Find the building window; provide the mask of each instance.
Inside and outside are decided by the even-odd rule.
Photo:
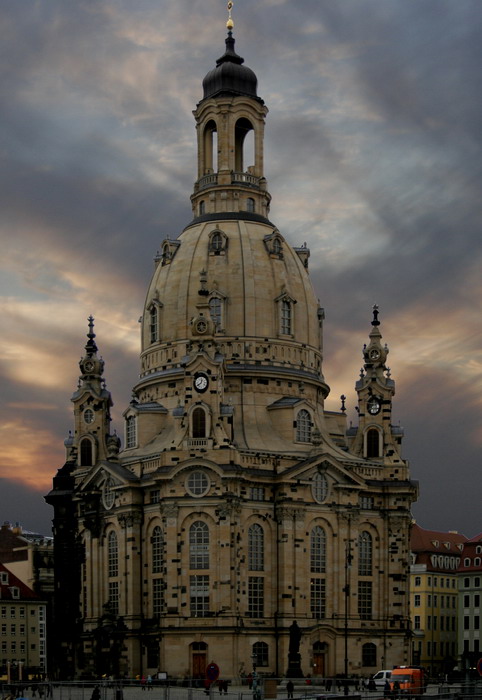
[[[220,252],[223,248],[223,239],[222,234],[218,231],[212,234],[210,241],[210,249],[215,252]]]
[[[318,578],[311,578],[310,587],[310,610],[313,617],[317,619],[322,619],[326,617],[326,583],[324,579]]]
[[[205,214],[205,202],[203,199],[199,204],[199,215],[201,216]]]
[[[421,578],[420,576],[416,576],[415,579],[415,586],[420,586],[421,584]]]
[[[284,298],[281,302],[281,333],[285,335],[290,335],[292,332],[292,306],[290,301]]]
[[[119,583],[116,581],[109,581],[109,605],[111,612],[116,616],[119,612]]]
[[[414,628],[418,630],[421,629],[421,619],[420,615],[415,615],[414,618]]]
[[[372,510],[374,506],[374,498],[371,496],[360,496],[359,502],[360,504],[360,508],[366,510]]]
[[[115,532],[111,531],[108,537],[108,574],[109,578],[118,577],[118,545],[117,536]]]
[[[190,575],[190,612],[192,617],[206,617],[209,613],[209,575]]]
[[[262,487],[255,487],[251,488],[251,500],[260,501],[264,501],[265,499],[265,489]]]
[[[310,571],[313,573],[326,573],[326,534],[323,528],[316,526],[312,530],[310,536]]]
[[[366,440],[366,452],[367,458],[380,458],[380,435],[378,429],[372,428],[367,431]]]
[[[248,531],[248,569],[252,571],[264,571],[264,532],[262,527],[258,524],[253,524]]]
[[[158,315],[158,311],[157,307],[154,303],[150,308],[149,315],[150,342],[153,343],[159,341]]]
[[[163,538],[161,528],[158,526],[156,526],[153,531],[151,540],[152,558],[152,573],[162,573],[163,557]]]
[[[136,416],[129,416],[126,420],[126,447],[131,448],[135,447],[137,443]]]
[[[158,489],[154,489],[156,490],[151,490],[149,494],[149,500],[150,504],[156,504],[160,502],[160,490]]]
[[[263,577],[257,576],[250,576],[248,579],[248,616],[254,618],[262,618],[264,615],[264,581]]]
[[[372,542],[372,538],[369,532],[364,531],[360,533],[358,540],[359,552],[359,560],[358,573],[362,576],[370,576],[372,573],[372,555],[373,549]]]
[[[206,437],[206,413],[204,409],[200,407],[196,407],[192,413],[192,438],[202,438]]]
[[[375,643],[365,643],[362,647],[362,666],[367,667],[377,667],[377,649]]]
[[[322,473],[317,472],[314,476],[312,482],[312,494],[315,500],[319,503],[323,503],[326,499],[328,492],[328,483],[326,477]]]
[[[190,569],[209,569],[209,529],[207,524],[200,521],[196,521],[191,525],[189,533],[190,553]]]
[[[305,442],[309,443],[311,440],[311,428],[312,426],[310,413],[305,409],[301,409],[298,413],[296,417],[296,440],[299,442]]]
[[[186,488],[190,494],[195,497],[201,497],[207,493],[210,487],[210,482],[208,476],[204,472],[200,471],[193,471],[188,477],[186,483]]]
[[[223,326],[223,303],[222,299],[216,296],[212,296],[209,301],[209,310],[211,319],[213,322],[216,331],[221,331]]]
[[[156,578],[152,580],[153,603],[153,616],[158,617],[162,614],[164,605],[163,582],[161,578]]]
[[[80,443],[80,466],[93,466],[93,446],[91,440],[87,438],[83,438]]]
[[[269,665],[268,656],[268,644],[264,642],[255,642],[252,647],[252,657],[255,661],[256,666],[265,667]]]
[[[371,619],[372,615],[372,583],[369,581],[358,581],[358,613],[361,619]]]
[[[247,212],[254,213],[255,211],[255,200],[252,198],[247,198],[246,203],[247,208]]]
[[[272,248],[272,252],[276,255],[281,255],[282,253],[282,244],[280,238],[276,237],[273,239]]]

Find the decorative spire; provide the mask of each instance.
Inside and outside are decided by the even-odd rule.
[[[226,25],[227,28],[229,32],[234,28],[234,23],[233,21],[231,12],[233,7],[233,3],[232,0],[229,0],[227,4],[228,15],[228,19]]]
[[[94,338],[97,337],[93,331],[94,325],[94,319],[91,314],[88,319],[89,323],[89,332],[87,333],[88,341],[85,347],[86,352],[88,356],[92,356],[96,354],[98,349],[95,342]]]

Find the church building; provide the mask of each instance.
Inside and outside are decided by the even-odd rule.
[[[269,218],[270,202],[263,157],[266,105],[257,92],[257,77],[236,52],[230,15],[225,50],[203,82],[203,94],[194,112],[197,135],[197,177],[191,197],[193,218],[176,239],[161,242],[141,319],[140,376],[124,414],[125,433],[122,445],[110,425],[111,396],[103,379],[104,366],[90,317],[78,386],[73,395],[73,429],[66,443],[66,463],[58,471],[46,500],[53,506],[56,590],[55,667],[63,676],[108,675],[130,677],[166,672],[169,677],[204,678],[208,664],[219,666],[223,678],[246,676],[253,670],[277,677],[364,675],[410,661],[409,577],[411,505],[418,493],[401,453],[402,429],[391,424],[395,384],[386,365],[388,347],[382,340],[378,308],[367,321],[367,339],[361,338],[363,368],[356,380],[357,426],[347,425],[344,397],[339,413],[324,409],[329,388],[323,373],[323,312],[309,278],[309,248],[292,246]]]

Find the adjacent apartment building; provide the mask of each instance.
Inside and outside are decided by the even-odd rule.
[[[4,565],[0,563],[0,676],[5,680],[21,680],[30,677],[45,674],[47,666],[46,637],[46,602],[27,586]]]

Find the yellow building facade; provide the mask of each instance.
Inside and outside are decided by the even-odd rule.
[[[241,677],[256,668],[267,675],[364,675],[410,661],[409,595],[410,507],[417,494],[401,451],[402,431],[391,422],[395,384],[386,365],[388,347],[383,341],[376,306],[366,340],[361,338],[363,368],[355,385],[359,424],[348,427],[343,399],[339,413],[324,409],[329,388],[323,374],[323,313],[309,277],[309,249],[291,246],[269,218],[270,197],[264,172],[264,132],[267,107],[257,93],[257,78],[236,52],[230,27],[224,53],[203,80],[203,96],[195,110],[198,175],[191,198],[193,218],[176,240],[162,240],[141,319],[140,377],[125,413],[125,445],[110,431],[110,398],[90,318],[78,389],[73,396],[74,430],[66,442],[67,457],[47,498],[54,508],[58,635],[57,664],[65,673],[128,676],[166,672],[169,676],[204,678],[208,663],[218,664],[223,677]]]

